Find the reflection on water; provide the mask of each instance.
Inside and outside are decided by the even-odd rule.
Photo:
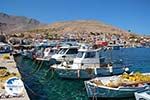
[[[41,65],[39,69],[39,65],[33,61],[29,59],[24,59],[20,56],[19,56],[15,58],[17,62],[18,67],[21,73],[30,97],[31,99],[32,100],[88,100],[88,99],[84,85],[84,81],[82,80],[67,80],[58,78],[58,77],[55,72],[49,70],[49,67],[47,63],[43,63],[42,66]],[[129,48],[131,49],[123,49],[119,51],[115,51],[112,53],[112,57],[122,59],[124,60],[124,63],[128,64],[132,64],[132,69],[133,71],[150,72],[150,48],[141,48],[133,49]],[[119,99],[122,100],[134,100],[134,98],[128,98],[126,99]],[[111,99],[107,99],[107,100],[111,100]],[[115,99],[113,99],[113,100],[117,100]]]

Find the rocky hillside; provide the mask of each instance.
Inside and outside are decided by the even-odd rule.
[[[3,13],[0,13],[0,33],[2,31],[6,33],[16,32],[19,31],[23,31],[32,29],[41,25],[40,22],[34,19],[21,16],[14,16]]]
[[[64,32],[69,33],[67,32],[71,33],[82,32],[80,33],[84,32],[88,33],[90,32],[99,33],[103,32],[104,33],[108,32],[106,33],[114,33],[118,34],[122,32],[126,32],[118,28],[114,27],[110,25],[105,24],[101,22],[93,20],[75,20],[77,21],[72,21],[60,22],[54,23],[49,25],[45,27],[45,29],[49,29],[48,28],[57,30],[57,32],[62,33],[66,33]]]
[[[18,33],[25,34],[21,36],[29,35],[32,37],[34,37],[36,33],[39,33],[46,36],[53,37],[52,35],[56,35],[67,34],[75,34],[80,35],[80,33],[82,38],[82,34],[86,34],[90,35],[91,33],[98,34],[104,33],[111,34],[116,34],[127,37],[131,34],[130,33],[126,31],[119,28],[115,27],[111,25],[106,24],[99,21],[93,20],[80,20],[70,21],[58,22],[46,25],[47,24],[42,24],[38,21],[34,19],[21,16],[14,16],[3,13],[0,13],[0,32],[2,31],[6,33]]]
[[[111,25],[105,24],[101,22],[93,20],[77,20],[75,21],[70,21],[58,22],[43,26],[39,28],[32,30],[28,31],[30,32],[37,33],[44,33],[59,34],[70,33],[68,34],[82,33],[80,34],[85,33],[104,33],[117,34],[122,35],[122,34],[127,36],[127,35],[131,34],[130,33],[126,31],[119,28],[115,27]]]

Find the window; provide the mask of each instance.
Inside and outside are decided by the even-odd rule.
[[[59,53],[62,49],[61,47],[57,52],[58,55]]]
[[[71,39],[68,41],[76,42],[76,40],[75,39]]]
[[[66,54],[77,54],[78,53],[78,49],[76,48],[71,48],[71,50],[70,48]]]
[[[96,54],[96,52],[88,52],[85,54],[85,58],[95,58]]]
[[[103,57],[102,56],[100,52],[99,54],[99,58]]]
[[[57,53],[60,54],[64,54],[67,50],[67,48],[65,48],[61,50]]]
[[[82,58],[82,57],[84,53],[85,52],[80,52],[77,54],[77,58]]]

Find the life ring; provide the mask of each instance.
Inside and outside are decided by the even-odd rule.
[[[46,52],[50,52],[52,50],[49,48],[47,48],[43,51]]]
[[[50,48],[46,48],[44,51],[44,57],[47,57],[49,54],[51,50]]]

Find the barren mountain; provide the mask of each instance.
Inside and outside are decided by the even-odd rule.
[[[102,23],[98,21],[90,20],[76,20],[78,21],[73,21],[59,22],[52,24],[51,24],[46,27],[52,28],[56,28],[56,30],[67,32],[99,32],[97,33],[104,32],[111,32],[112,34],[112,32],[116,33],[114,32],[118,33],[122,32],[121,30],[115,27]]]
[[[70,21],[58,22],[47,25],[41,27],[36,29],[37,30],[32,30],[32,32],[36,32],[41,33],[45,32],[54,33],[60,34],[69,33],[92,33],[90,32],[97,33],[105,33],[116,34],[120,34],[129,35],[130,33],[126,31],[119,28],[115,27],[111,25],[105,24],[101,22],[94,20],[78,20],[74,21]]]
[[[106,24],[99,21],[93,20],[82,20],[68,21],[58,22],[46,25],[47,24],[42,24],[38,21],[34,19],[25,17],[23,16],[14,16],[3,13],[0,13],[0,32],[2,31],[6,33],[21,32],[27,34],[29,33],[30,35],[35,36],[36,33],[47,34],[62,34],[66,33],[73,34],[79,33],[77,34],[88,33],[86,34],[93,33],[104,33],[117,34],[125,36],[128,36],[130,33],[126,31],[119,28],[115,27],[111,25]]]
[[[19,31],[22,31],[32,29],[38,26],[40,26],[40,22],[34,19],[21,16],[14,16],[3,13],[0,13],[0,31],[2,31],[8,33]]]

